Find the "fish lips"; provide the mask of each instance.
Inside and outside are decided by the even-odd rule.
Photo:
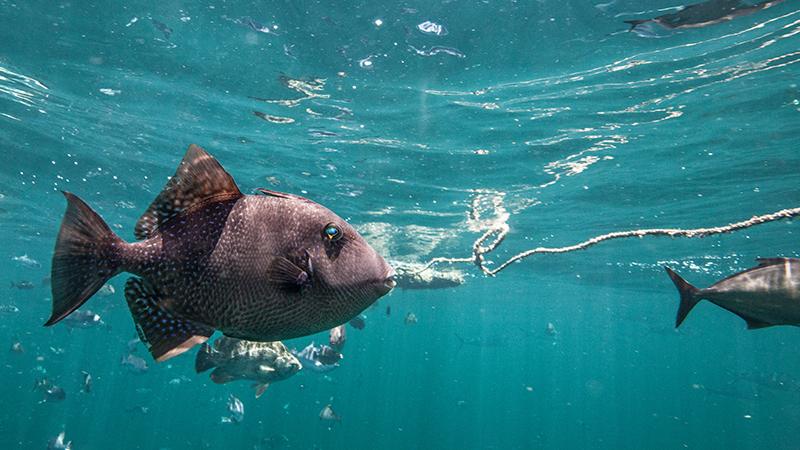
[[[384,278],[376,283],[377,285],[379,296],[380,297],[385,295],[395,288],[397,284],[396,277],[396,273],[394,269],[390,267],[389,270]]]

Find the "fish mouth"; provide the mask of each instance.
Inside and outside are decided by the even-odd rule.
[[[390,268],[384,278],[380,287],[381,295],[385,295],[386,294],[396,287],[397,283],[396,278],[396,273],[394,269]]]

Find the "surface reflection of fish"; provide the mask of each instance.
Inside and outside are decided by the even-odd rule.
[[[128,271],[140,277],[129,278],[124,292],[139,334],[157,361],[164,361],[206,341],[216,329],[229,336],[256,341],[273,341],[312,334],[345,323],[394,287],[393,270],[351,226],[325,207],[299,196],[261,189],[262,195],[243,195],[227,172],[207,152],[192,144],[173,177],[137,223],[134,234],[142,241],[128,244],[115,235],[95,212],[74,194],[65,193],[69,205],[61,225],[52,262],[53,311],[46,325],[53,325],[77,309],[114,275]]]
[[[23,281],[14,281],[10,282],[10,287],[22,290],[29,290],[35,288],[35,284],[33,282],[25,280],[21,280]]]
[[[240,399],[231,394],[229,397],[228,402],[227,408],[230,414],[229,416],[225,416],[221,417],[221,423],[235,423],[237,424],[243,422],[244,412],[244,408],[243,404]]]
[[[293,349],[292,352],[301,362],[304,368],[317,372],[326,372],[339,367],[338,361],[342,358],[342,355],[331,348],[325,345],[318,347],[313,342],[298,352]]]
[[[71,328],[79,328],[84,329],[99,326],[104,326],[105,324],[99,315],[90,310],[78,310],[69,315],[63,322],[66,325]]]
[[[334,411],[331,404],[327,404],[321,411],[319,416],[321,420],[328,421],[339,421],[342,419]]]
[[[329,343],[331,348],[340,353],[341,353],[346,342],[346,329],[344,325],[341,325],[330,330],[329,335]]]
[[[48,450],[72,450],[72,441],[65,442],[65,431],[61,431],[56,437],[51,439],[48,443]]]
[[[705,299],[737,315],[746,321],[749,330],[777,325],[791,325],[800,326],[800,258],[766,258],[758,259],[759,265],[728,277],[705,289],[697,289],[669,268],[665,269],[680,292],[680,301],[675,326],[679,327],[690,311],[700,300]]]
[[[34,389],[42,392],[43,398],[39,403],[48,402],[63,401],[67,395],[64,389],[54,384],[46,378],[37,379],[34,385]]]
[[[122,358],[121,363],[126,368],[130,371],[134,373],[143,373],[148,370],[148,366],[146,361],[142,358],[132,354],[129,354]]]
[[[210,378],[215,383],[221,384],[237,380],[250,380],[255,382],[256,398],[260,397],[270,384],[279,381],[289,378],[302,368],[300,361],[280,342],[254,342],[225,337],[220,337],[211,345],[206,344],[198,351],[195,363],[195,372],[200,373],[213,368]]]
[[[634,31],[643,25],[651,23],[659,25],[667,29],[699,28],[731,20],[737,17],[748,15],[773,6],[785,0],[778,0],[764,1],[750,5],[739,0],[710,0],[705,2],[690,5],[683,7],[678,11],[648,19],[626,20],[625,22],[631,25],[630,31]]]

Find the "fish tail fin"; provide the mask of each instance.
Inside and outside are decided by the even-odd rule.
[[[196,373],[201,373],[210,369],[216,367],[216,363],[212,353],[213,351],[211,347],[208,343],[204,343],[200,349],[197,353],[195,363],[195,367]]]
[[[701,299],[699,295],[700,290],[687,282],[679,275],[668,267],[665,267],[666,270],[679,292],[680,296],[680,302],[677,314],[675,327],[678,328],[693,308]]]
[[[67,200],[68,204],[57,239],[51,268],[52,314],[44,326],[50,326],[60,321],[82,305],[102,287],[104,283],[119,272],[121,267],[121,252],[126,243],[113,233],[100,216],[78,197],[68,192],[62,192]]]

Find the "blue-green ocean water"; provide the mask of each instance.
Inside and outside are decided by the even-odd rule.
[[[795,0],[723,24],[648,38],[625,32],[624,19],[657,15],[679,3],[665,0],[596,2],[563,1],[333,2],[124,2],[0,0],[0,304],[14,306],[0,313],[0,447],[38,449],[63,430],[75,449],[321,448],[326,449],[488,449],[797,448],[800,425],[800,331],[789,326],[747,332],[741,319],[706,302],[697,307],[677,332],[673,328],[678,296],[661,266],[668,264],[701,288],[753,264],[757,256],[798,256],[798,224],[785,220],[706,239],[648,238],[610,241],[580,252],[532,257],[489,279],[469,265],[456,266],[467,275],[462,287],[440,290],[396,290],[366,312],[366,329],[350,329],[341,367],[324,375],[305,371],[274,385],[257,401],[247,382],[217,385],[195,372],[191,353],[136,374],[119,364],[135,331],[121,292],[125,276],[112,279],[116,295],[91,299],[87,307],[101,314],[108,327],[70,330],[65,326],[41,327],[50,313],[49,288],[43,284],[65,203],[58,190],[74,191],[95,208],[121,236],[131,241],[134,222],[160,190],[191,142],[204,146],[232,174],[244,192],[264,186],[303,195],[328,206],[357,226],[380,252],[393,260],[422,261],[438,256],[468,257],[473,241],[491,226],[506,221],[511,233],[489,259],[496,264],[529,247],[569,245],[610,231],[644,228],[717,226],[800,204],[800,10]],[[30,387],[42,375],[66,389],[65,401],[39,403],[43,395]],[[230,393],[243,400],[246,416],[241,424],[220,424]],[[446,26],[447,34],[425,34],[417,26],[427,20]],[[320,421],[319,411],[330,402],[342,421]],[[291,348],[328,340],[324,334],[286,342]],[[95,377],[92,393],[81,393],[81,370]],[[22,280],[34,283],[33,290],[7,287]],[[403,324],[408,311],[419,317],[416,325]],[[480,218],[469,216],[473,203],[480,207]],[[278,118],[268,121],[254,115],[254,110]],[[22,254],[40,263],[21,264]],[[25,352],[8,350],[16,340]]]

